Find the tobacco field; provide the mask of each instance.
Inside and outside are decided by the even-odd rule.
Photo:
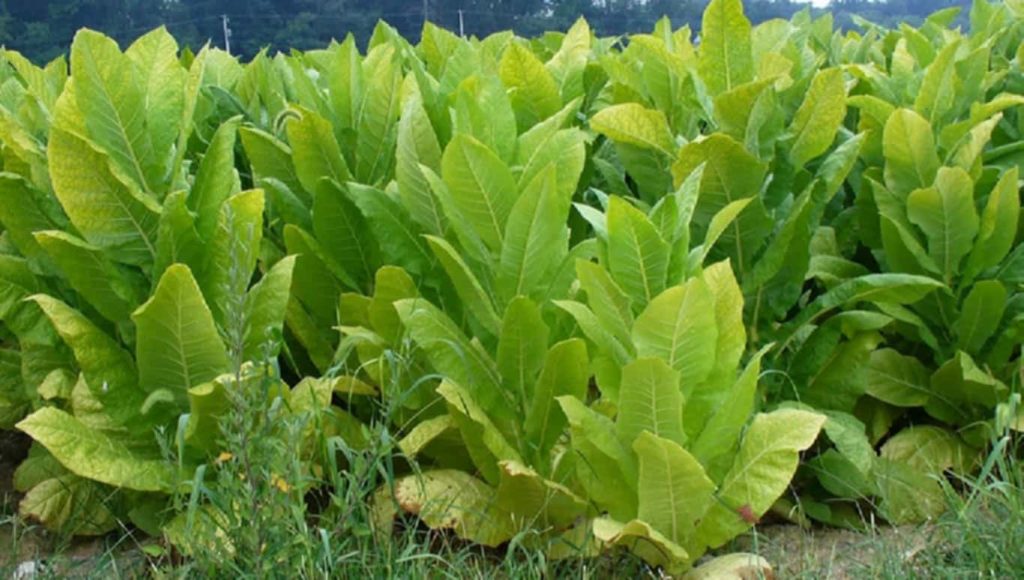
[[[259,473],[242,454],[257,438],[281,439],[290,470],[265,474],[265,487],[306,507],[308,520],[353,509],[367,513],[365,533],[383,541],[401,526],[416,526],[481,547],[523,545],[552,559],[622,552],[676,575],[767,518],[854,529],[867,518],[897,525],[937,519],[947,507],[943,482],[984,471],[991,448],[1024,426],[1019,394],[1024,334],[1024,233],[1020,219],[1024,137],[1024,2],[975,0],[964,28],[955,9],[937,11],[919,26],[835,28],[828,13],[750,25],[740,0],[711,0],[698,33],[662,19],[650,33],[604,39],[580,20],[568,30],[524,40],[508,32],[468,39],[428,24],[415,45],[381,22],[365,48],[350,38],[318,50],[260,55],[245,63],[214,47],[186,50],[161,28],[123,49],[99,32],[80,30],[67,57],[40,66],[7,49],[0,70],[0,425],[31,437],[31,447],[13,475],[21,516],[59,534],[90,537],[135,527],[184,555],[212,549],[228,560],[247,549],[222,530],[251,508],[210,491],[224,473]],[[225,435],[245,397],[262,405],[260,427],[240,442]],[[327,501],[355,472],[369,473],[373,489],[343,502]],[[383,432],[394,440],[386,463],[366,465]]]

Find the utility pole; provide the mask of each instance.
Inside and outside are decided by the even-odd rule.
[[[429,18],[428,13],[428,0],[423,0],[422,4],[423,14],[423,21],[424,25],[427,23]]]
[[[230,38],[232,33],[229,27],[229,17],[225,14],[220,15],[222,19],[222,23],[225,51],[230,55],[231,53],[230,42]]]
[[[463,9],[458,9],[459,23],[459,31],[460,37],[465,37],[464,28],[463,13]]]

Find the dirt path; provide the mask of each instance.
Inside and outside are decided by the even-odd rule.
[[[756,553],[767,559],[773,567],[777,578],[806,578],[843,580],[851,578],[875,577],[880,572],[899,576],[914,564],[914,560],[925,550],[935,547],[934,530],[927,526],[880,527],[866,532],[827,528],[804,529],[794,525],[769,525],[761,528],[754,534],[739,539],[731,546],[735,550]]]

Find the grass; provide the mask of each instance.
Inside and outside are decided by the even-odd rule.
[[[232,409],[221,423],[221,459],[208,467],[180,475],[189,491],[173,497],[173,512],[182,514],[169,525],[180,552],[128,529],[99,539],[83,540],[52,535],[18,518],[12,496],[0,501],[0,580],[12,577],[19,562],[39,560],[45,565],[35,577],[126,577],[191,578],[195,577],[288,578],[362,577],[373,578],[551,578],[660,577],[659,573],[624,552],[554,561],[516,541],[504,549],[485,549],[430,530],[409,519],[399,521],[390,537],[374,535],[373,495],[410,465],[397,448],[397,408],[375,409],[366,431],[366,445],[353,449],[335,432],[330,414],[293,412],[302,402],[293,400],[290,407],[272,393],[276,368],[270,364],[261,372],[246,374],[240,365],[230,388]],[[893,528],[867,521],[865,533],[793,526],[762,526],[724,551],[749,551],[765,557],[782,578],[1003,578],[1018,576],[1024,565],[1024,471],[1018,441],[1008,435],[996,441],[977,476],[944,482],[949,510],[940,519],[921,526]],[[312,456],[301,456],[296,449],[312,449]]]
[[[246,470],[242,461],[225,466],[207,485],[208,502],[232,501],[238,508],[223,525],[224,537],[235,546],[233,557],[216,550],[196,548],[189,557],[175,556],[128,532],[88,541],[54,537],[22,522],[7,506],[0,516],[0,555],[6,551],[26,559],[45,557],[46,568],[38,577],[126,577],[149,576],[157,578],[214,577],[321,577],[548,578],[659,577],[658,573],[624,553],[551,562],[541,552],[520,548],[489,551],[405,521],[391,537],[381,540],[368,533],[369,508],[360,508],[375,488],[376,476],[388,470],[384,456],[390,453],[383,444],[364,452],[363,472],[350,472],[337,492],[327,497],[329,506],[348,506],[352,509],[323,509],[314,517],[309,517],[309,503],[299,494],[281,493],[258,468],[245,478],[237,477]],[[878,524],[868,526],[866,533],[791,526],[764,526],[729,547],[761,554],[771,562],[780,578],[1016,578],[1024,568],[1024,474],[1013,440],[1005,438],[995,447],[978,476],[946,483],[949,510],[938,520],[919,526],[893,528]],[[285,447],[253,445],[250,460],[263,462],[267,474],[287,455],[279,453]],[[16,562],[0,557],[0,578],[10,578]]]

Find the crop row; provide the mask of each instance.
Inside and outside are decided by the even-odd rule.
[[[351,38],[322,50],[258,56],[245,65],[215,47],[183,52],[162,28],[121,51],[114,41],[88,29],[77,34],[69,56],[39,68],[10,50],[0,71],[0,428],[18,428],[35,441],[15,476],[22,512],[63,533],[101,534],[123,521],[186,542],[193,526],[218,526],[216,507],[198,524],[168,510],[169,500],[222,461],[219,425],[239,390],[265,388],[295,415],[315,417],[301,454],[311,473],[324,470],[315,442],[328,435],[357,450],[367,444],[367,423],[386,423],[416,466],[372,498],[382,534],[401,510],[481,545],[498,546],[524,531],[552,555],[622,546],[673,572],[752,527],[769,509],[787,518],[856,527],[868,510],[893,524],[924,520],[944,509],[941,477],[974,471],[987,444],[1023,423],[1016,392],[1024,328],[1024,244],[1020,244],[1020,174],[1024,150],[1024,4],[973,3],[969,34],[949,28],[957,10],[937,11],[918,28],[835,30],[829,15],[749,24],[739,0],[713,0],[705,12],[699,38],[663,19],[651,34],[598,39],[581,19],[571,30],[527,40],[505,33],[466,40],[428,24],[416,46],[380,23],[363,54]]]

